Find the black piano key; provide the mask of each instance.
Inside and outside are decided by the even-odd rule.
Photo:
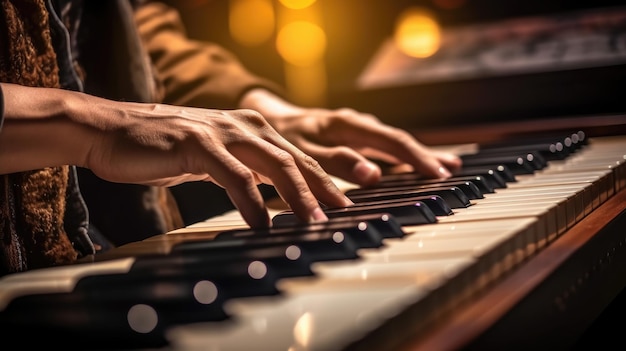
[[[401,195],[382,192],[381,193],[367,194],[349,196],[350,199],[357,204],[378,205],[382,206],[396,202],[417,201],[422,202],[427,205],[436,216],[448,216],[454,214],[453,210],[448,205],[443,198],[437,195],[428,195],[424,196],[420,195],[416,196],[405,196],[406,192],[400,192]]]
[[[559,143],[563,148],[562,152],[568,155],[574,152],[587,143],[585,132],[580,131],[572,133],[559,135],[552,134],[544,135],[536,135],[525,137],[517,138],[510,140],[480,144],[480,149],[486,149],[505,148],[514,146],[517,147],[525,147],[529,145],[535,145]]]
[[[457,187],[466,195],[468,199],[472,200],[485,198],[484,197],[483,193],[476,184],[476,183],[471,180],[454,180],[450,181],[445,181],[431,184],[423,187],[423,189],[427,189],[431,187]]]
[[[536,171],[535,167],[522,156],[500,156],[474,157],[467,155],[462,155],[460,156],[464,166],[468,167],[481,166],[492,166],[496,167],[502,165],[506,166],[514,175],[525,174],[531,174]]]
[[[485,181],[492,189],[501,189],[507,187],[507,182],[498,171],[488,167],[473,168],[469,167],[463,167],[459,170],[452,173],[454,178],[473,177],[479,177]],[[489,191],[484,191],[483,189],[483,193],[489,193]]]
[[[588,140],[584,131],[578,131],[576,132],[571,134],[571,138],[577,147],[582,147],[588,144]]]
[[[3,339],[6,343],[13,340],[22,346],[32,345],[41,348],[42,339],[48,347],[67,347],[69,342],[74,343],[69,349],[76,349],[79,344],[90,350],[109,350],[142,348],[158,348],[166,346],[168,342],[165,336],[165,331],[170,325],[164,321],[152,306],[142,303],[137,304],[114,301],[104,304],[82,294],[73,294],[47,294],[18,297],[0,314],[0,327],[3,331]],[[221,319],[216,317],[221,312],[211,311],[209,307],[191,309],[189,318],[193,319],[196,313],[205,315],[218,321],[228,317],[223,310]],[[23,338],[24,330],[37,336],[34,338]]]
[[[383,246],[383,242],[384,236],[374,226],[370,225],[366,222],[329,222],[306,225],[297,225],[289,227],[276,227],[265,229],[256,230],[252,229],[241,229],[225,231],[218,234],[214,240],[228,240],[268,236],[284,236],[289,237],[313,232],[326,231],[340,231],[348,235],[362,248],[377,248]]]
[[[389,213],[402,225],[413,225],[433,223],[437,223],[437,218],[430,208],[422,202],[416,201],[404,201],[402,202],[392,202],[381,204],[362,204],[356,203],[352,206],[340,208],[330,208],[324,209],[324,213],[330,218],[381,213]],[[278,226],[289,226],[297,223],[298,219],[292,211],[283,211],[272,218],[273,225]]]
[[[484,198],[483,194],[495,193],[495,188],[484,176],[480,175],[472,175],[474,176],[462,177],[453,177],[451,182],[456,181],[471,182],[478,190],[481,196],[475,195],[477,199]],[[471,189],[475,192],[477,191]]]
[[[465,155],[462,156],[466,159],[469,158],[483,158],[488,157],[509,156],[513,156],[522,157],[528,162],[537,170],[545,168],[547,166],[547,162],[543,155],[536,150],[529,150],[518,152],[505,151],[498,149],[488,149],[482,150],[475,154]]]
[[[9,324],[14,327],[21,327],[31,331],[40,329],[53,330],[59,335],[100,336],[104,345],[117,340],[144,346],[162,343],[164,331],[171,326],[182,323],[209,321],[221,321],[230,317],[222,307],[225,300],[236,297],[279,295],[276,283],[279,277],[272,268],[260,261],[222,262],[218,265],[206,265],[184,270],[145,269],[139,273],[91,275],[81,278],[70,293],[46,293],[21,296],[12,300],[0,314],[0,325]]]
[[[521,152],[517,152],[503,151],[499,149],[484,149],[486,150],[481,150],[477,153],[474,154],[462,155],[463,159],[481,158],[496,157],[505,157],[510,156],[520,157],[524,158],[527,162],[537,170],[545,168],[547,166],[547,162],[543,155],[536,150],[528,150]]]
[[[330,230],[325,231],[300,234],[289,237],[281,236],[272,236],[254,237],[229,240],[203,240],[183,242],[172,247],[172,252],[184,254],[195,252],[199,252],[209,254],[212,252],[219,252],[228,253],[239,252],[243,250],[285,245],[286,244],[296,245],[302,250],[307,252],[313,260],[318,261],[353,259],[359,258],[357,251],[360,247],[351,237],[340,232]]]
[[[269,247],[247,249],[238,251],[218,252],[205,253],[200,251],[182,254],[176,253],[165,255],[143,256],[137,257],[130,270],[129,274],[139,274],[156,270],[169,270],[171,271],[180,270],[184,275],[186,270],[202,269],[208,265],[218,265],[222,262],[243,261],[261,260],[271,266],[276,268],[277,273],[282,277],[306,276],[314,274],[310,268],[314,261],[309,253],[300,249],[297,245],[286,244]]]
[[[87,276],[80,279],[75,286],[74,291],[83,291],[94,294],[99,290],[109,290],[111,298],[121,299],[129,294],[126,290],[144,290],[145,294],[136,296],[147,303],[150,299],[155,298],[160,303],[167,303],[169,297],[176,302],[184,301],[185,298],[193,298],[193,290],[182,289],[201,281],[210,281],[226,292],[229,297],[243,297],[267,295],[274,295],[279,293],[275,284],[278,279],[282,278],[274,266],[259,260],[233,260],[231,261],[217,261],[210,263],[198,265],[179,265],[167,266],[159,264],[151,267],[144,266],[136,271],[132,270],[124,274],[106,274]],[[171,287],[170,295],[154,296],[147,293],[159,284],[164,287]],[[257,274],[252,273],[254,268],[258,268]],[[119,297],[114,295],[119,291]]]
[[[569,156],[570,150],[565,147],[562,142],[557,141],[553,142],[541,142],[533,144],[492,146],[486,145],[480,147],[480,152],[489,152],[492,150],[497,150],[501,152],[505,152],[512,154],[522,152],[537,151],[546,161],[555,160],[562,160]]]
[[[481,165],[473,166],[463,165],[462,169],[458,172],[465,172],[473,174],[478,174],[482,171],[486,169],[490,170],[494,172],[499,176],[507,183],[512,183],[517,182],[516,175],[511,171],[509,167],[503,164],[495,164],[493,165]]]
[[[386,191],[385,189],[368,189],[364,188],[358,189],[353,189],[346,191],[346,196],[351,197],[351,196],[381,194],[379,199],[384,196],[389,199],[396,198],[408,198],[418,196],[428,196],[437,195],[444,199],[450,208],[465,208],[471,206],[471,202],[467,195],[459,188],[455,186],[443,186],[441,187],[427,187],[415,189],[413,188]]]
[[[260,234],[271,234],[280,231],[309,232],[314,232],[331,229],[335,229],[339,226],[350,225],[356,226],[361,222],[366,222],[373,225],[385,238],[404,237],[405,233],[401,226],[391,214],[387,213],[375,213],[369,214],[330,218],[328,221],[315,223],[299,223],[285,227],[278,226],[262,229],[240,229],[226,230],[218,234],[215,239],[219,238],[223,236],[231,237],[233,233],[250,230]]]
[[[494,188],[482,175],[469,175],[467,176],[455,176],[445,179],[428,179],[418,178],[418,176],[414,179],[388,180],[382,181],[372,186],[364,187],[365,189],[382,188],[404,188],[422,186],[437,186],[448,185],[458,186],[470,196],[474,198],[482,198],[484,193],[494,193]],[[478,188],[478,192],[473,188],[466,189],[463,184],[466,182],[472,182]]]
[[[389,191],[396,190],[426,189],[430,188],[455,186],[460,188],[466,195],[470,199],[479,199],[484,198],[483,192],[476,183],[482,180],[478,177],[472,177],[474,178],[458,179],[421,180],[411,180],[389,181],[379,183],[371,186],[349,190],[353,193],[362,191],[365,192],[372,190],[387,190]],[[488,190],[494,191],[492,188],[485,184],[483,179],[481,186]]]
[[[406,234],[401,225],[392,214],[382,212],[382,213],[367,214],[354,216],[346,216],[330,218],[326,223],[338,223],[347,222],[352,223],[365,222],[373,226],[386,238],[403,238]]]
[[[385,238],[403,238],[406,234],[398,221],[392,214],[383,212],[373,213],[359,214],[352,216],[347,216],[331,217],[328,221],[314,224],[292,223],[284,223],[287,225],[279,225],[282,223],[274,223],[273,229],[284,228],[297,228],[300,226],[307,226],[328,225],[330,226],[341,223],[348,223],[352,225],[358,225],[359,222],[365,222],[377,229],[380,234]]]

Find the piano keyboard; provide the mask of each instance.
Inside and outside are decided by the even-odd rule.
[[[33,330],[63,345],[68,340],[99,340],[97,347],[178,350],[365,350],[394,349],[406,336],[406,324],[416,336],[526,263],[626,186],[626,136],[585,138],[583,134],[573,134],[532,152],[520,146],[508,146],[507,157],[481,146],[474,154],[489,154],[490,163],[481,163],[476,156],[466,156],[472,162],[450,181],[423,180],[409,174],[386,176],[379,186],[365,189],[337,180],[339,186],[356,201],[355,209],[326,209],[332,219],[328,224],[295,225],[280,200],[270,204],[275,227],[266,232],[248,230],[237,210],[179,230],[120,247],[90,263],[44,269],[6,276],[0,279],[0,328],[6,331]]]

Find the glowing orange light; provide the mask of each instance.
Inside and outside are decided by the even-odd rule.
[[[271,0],[231,0],[231,6],[229,14],[229,27],[232,38],[243,45],[250,46],[257,46],[270,39],[274,31],[275,21],[275,15]]]
[[[403,12],[398,19],[394,35],[394,39],[399,49],[410,56],[421,58],[427,57],[432,55],[439,49],[441,37],[440,27],[431,14],[424,10],[417,8],[409,8]]]
[[[291,64],[302,67],[311,65],[321,60],[326,48],[326,36],[323,30],[318,26],[313,23],[306,21],[295,21],[284,26],[279,32],[276,41],[276,46],[279,53],[284,60]]]
[[[312,5],[316,0],[280,0],[281,3],[286,7],[292,9],[302,9]]]

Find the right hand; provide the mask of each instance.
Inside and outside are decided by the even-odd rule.
[[[257,187],[260,183],[273,184],[282,198],[302,221],[307,222],[327,219],[321,210],[319,202],[335,207],[342,207],[352,204],[335,185],[316,160],[305,154],[277,133],[260,114],[252,110],[212,110],[156,104],[148,105],[124,103],[124,116],[115,128],[107,128],[92,145],[86,159],[86,166],[99,176],[110,181],[136,183],[161,186],[172,186],[188,181],[211,181],[223,187],[250,227],[268,227],[270,222],[263,198]]]
[[[303,223],[328,219],[320,207],[320,203],[334,207],[350,206],[352,202],[337,188],[330,177],[317,162],[278,134],[259,113],[252,110],[216,110],[157,104],[118,102],[60,89],[33,88],[2,83],[5,99],[5,118],[0,139],[0,174],[68,164],[90,168],[96,175],[108,181],[160,186],[171,186],[190,181],[211,181],[223,187],[250,227],[267,227],[271,225],[269,214],[257,185],[263,183],[274,185],[279,194]]]

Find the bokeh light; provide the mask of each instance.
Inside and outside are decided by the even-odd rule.
[[[305,67],[320,61],[323,57],[326,47],[326,36],[323,30],[315,24],[307,21],[294,21],[281,28],[277,36],[276,43],[277,50],[281,57],[287,62],[296,66]]]
[[[298,9],[302,9],[310,6],[317,0],[280,0],[280,3],[284,6],[288,8],[297,10]]]
[[[409,56],[420,58],[428,57],[434,54],[439,49],[441,38],[440,27],[431,13],[423,9],[415,7],[411,7],[403,12],[398,18],[394,35],[395,42],[399,49]]]
[[[229,27],[232,38],[239,43],[246,46],[257,46],[271,39],[274,32],[275,24],[275,15],[273,6],[271,0],[231,0],[230,4],[229,19]]]

